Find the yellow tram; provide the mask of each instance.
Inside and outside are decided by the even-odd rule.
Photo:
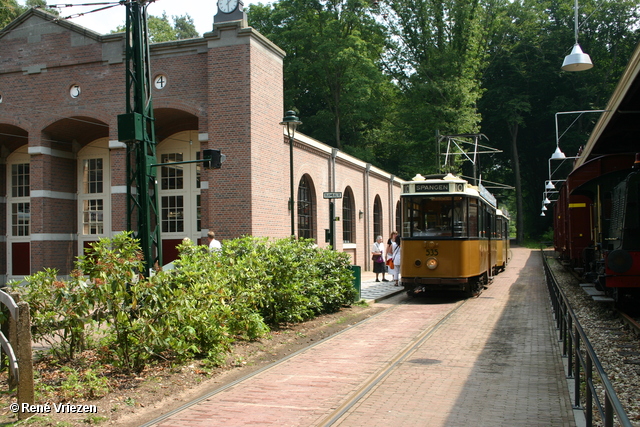
[[[461,291],[471,295],[478,293],[497,272],[504,269],[509,259],[508,216],[497,208],[496,199],[482,185],[472,186],[465,180],[451,174],[423,177],[418,175],[410,182],[404,184],[401,197],[402,219],[401,283],[409,295],[436,290],[448,290]]]

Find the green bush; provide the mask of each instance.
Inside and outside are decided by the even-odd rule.
[[[32,326],[32,336],[35,341],[42,341],[49,344],[58,358],[63,359],[72,359],[75,354],[85,349],[87,336],[91,336],[95,325],[90,316],[93,309],[90,285],[85,278],[74,275],[70,281],[57,280],[57,269],[46,269],[24,279],[30,284],[24,288],[16,281],[7,285],[22,293],[22,299],[29,303]]]
[[[161,271],[147,279],[141,273],[144,267],[138,242],[127,232],[110,239],[103,239],[91,246],[85,256],[79,257],[70,280],[60,281],[55,270],[47,269],[26,278],[28,286],[18,287],[31,307],[34,338],[48,340],[57,356],[64,359],[71,359],[86,347],[98,348],[107,362],[126,370],[141,370],[151,358],[166,357],[185,359],[200,355],[219,363],[234,339],[254,339],[269,332],[269,328],[283,323],[303,321],[319,314],[333,312],[352,302],[355,296],[348,255],[318,248],[309,240],[282,239],[273,241],[264,238],[244,237],[226,242],[221,251],[210,252],[206,246],[197,246],[187,240],[178,247],[180,255],[173,270]]]

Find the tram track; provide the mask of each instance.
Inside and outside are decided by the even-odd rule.
[[[332,426],[344,416],[350,409],[361,401],[372,389],[396,370],[401,363],[426,341],[454,314],[469,300],[462,300],[455,305],[448,313],[433,326],[424,330],[414,338],[412,342],[396,353],[396,355],[381,369],[355,391],[335,410],[324,418],[318,425],[320,427],[328,427]]]
[[[338,408],[322,418],[322,423],[313,425],[331,426],[338,420],[351,408],[359,402],[373,388],[392,373],[405,359],[431,336],[446,320],[467,301],[458,301],[431,326],[425,329],[411,339],[409,343],[390,357],[388,362],[374,373],[344,399]],[[407,304],[411,304],[411,300],[405,300],[382,311],[341,331],[312,344],[236,380],[216,388],[172,410],[145,423],[141,427],[148,427],[155,426],[192,407],[232,388],[243,384],[284,364],[290,360],[307,352],[355,328],[363,326],[379,317],[394,311]]]
[[[630,328],[636,336],[640,336],[640,324],[637,317],[635,318],[621,311],[617,311],[623,323],[630,327]]]
[[[384,314],[397,309],[398,305],[394,305],[370,317],[352,325],[338,332],[284,357],[244,376],[208,392],[172,410],[141,425],[140,427],[149,427],[154,426],[177,414],[225,391],[267,371],[275,368],[289,360],[347,332],[355,328],[371,321]],[[405,301],[400,304],[406,304]]]

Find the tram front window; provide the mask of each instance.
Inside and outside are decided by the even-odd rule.
[[[432,197],[424,196],[422,197],[408,197],[405,201],[404,206],[405,210],[404,212],[403,235],[410,237],[467,237],[467,200],[459,196],[455,197],[447,196]]]

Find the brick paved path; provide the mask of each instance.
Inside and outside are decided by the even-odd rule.
[[[493,284],[476,299],[470,301],[450,318],[416,352],[409,356],[396,372],[371,392],[366,400],[350,412],[340,426],[523,426],[575,426],[571,404],[552,324],[547,292],[544,282],[541,257],[537,251],[517,248],[513,250],[514,258],[505,272],[495,277]]]
[[[395,370],[338,421],[341,426],[509,426],[574,426],[569,398],[551,322],[539,253],[516,247],[512,263],[479,298],[467,301]],[[451,300],[430,305],[419,299],[409,304],[401,305],[312,348],[160,422],[157,426],[316,426],[369,380],[385,369],[398,352],[410,346],[419,333],[432,327],[462,302]]]

